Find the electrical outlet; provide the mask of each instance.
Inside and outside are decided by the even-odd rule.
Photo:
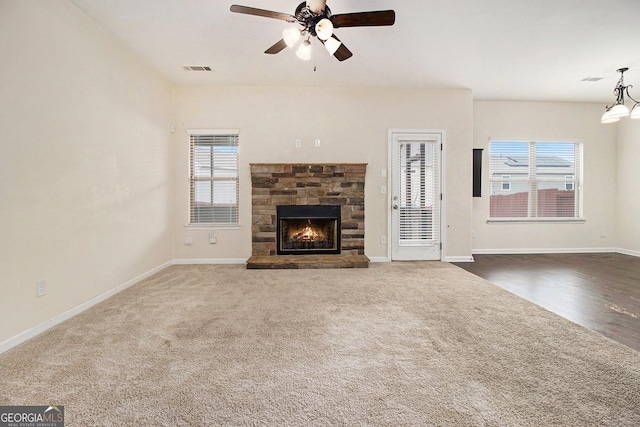
[[[381,235],[380,238],[380,244],[382,245],[386,245],[387,243],[387,237],[385,235]]]
[[[321,143],[321,142],[320,138],[316,138],[315,141],[315,147],[320,147]]]
[[[301,139],[296,139],[295,142],[295,146],[296,148],[300,148],[301,146]]]
[[[185,239],[185,243],[183,244],[187,245],[191,245],[193,244],[193,240],[192,237],[186,237]]]
[[[37,296],[40,297],[46,295],[46,286],[47,288],[46,280],[38,280],[37,283]]]
[[[210,244],[216,244],[217,242],[217,238],[214,231],[211,231],[209,234],[209,240]]]
[[[600,231],[600,237],[606,237],[606,231],[603,227]]]

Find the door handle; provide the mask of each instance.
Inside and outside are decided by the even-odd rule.
[[[393,206],[394,207],[392,208],[397,210],[398,209],[398,205],[394,204]]]

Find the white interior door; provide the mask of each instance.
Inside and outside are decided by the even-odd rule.
[[[442,135],[438,133],[392,133],[391,143],[391,244],[391,260],[441,260],[441,255],[441,165]]]

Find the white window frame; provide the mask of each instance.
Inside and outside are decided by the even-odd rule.
[[[239,129],[188,129],[187,133],[189,137],[189,157],[188,155],[189,169],[188,184],[189,188],[188,195],[187,218],[187,224],[184,228],[193,229],[218,229],[239,228],[240,224],[239,176],[239,158],[240,154],[239,133]],[[194,154],[193,149],[195,140],[202,137],[210,139],[227,136],[235,138],[236,155],[235,160],[235,176],[227,177],[221,179],[213,176],[204,178],[197,178],[194,173]],[[202,180],[214,182],[225,180],[223,181],[235,182],[235,217],[230,221],[224,221],[202,222],[194,221],[194,210],[193,201],[196,196],[194,192],[194,186],[196,181],[202,181]],[[213,192],[210,197],[213,201]]]
[[[491,158],[491,149],[492,143],[497,142],[507,143],[510,142],[528,144],[528,159],[535,158],[536,152],[535,143],[571,143],[575,144],[576,150],[576,159],[575,174],[570,178],[564,177],[565,180],[572,179],[575,193],[575,209],[576,215],[572,217],[541,217],[533,216],[532,213],[537,211],[536,203],[537,195],[529,196],[529,216],[525,217],[489,217],[487,222],[561,222],[567,223],[572,222],[582,223],[585,222],[583,208],[583,197],[584,193],[582,184],[583,180],[584,158],[584,145],[582,139],[574,139],[556,138],[550,139],[532,138],[490,138],[489,145],[489,157]],[[536,163],[529,161],[528,178],[512,178],[511,181],[515,179],[527,183],[529,187],[529,194],[538,188],[538,183],[545,181],[536,179]],[[494,179],[494,172],[490,166],[489,171],[491,185],[504,182],[503,174],[497,175]]]

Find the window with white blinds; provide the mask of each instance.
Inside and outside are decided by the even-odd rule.
[[[537,219],[582,219],[582,143],[570,141],[526,141],[490,140],[490,219],[508,220]]]
[[[238,165],[238,152],[239,136],[237,130],[217,131],[189,131],[190,141],[190,225],[238,225],[238,218],[239,182]]]

